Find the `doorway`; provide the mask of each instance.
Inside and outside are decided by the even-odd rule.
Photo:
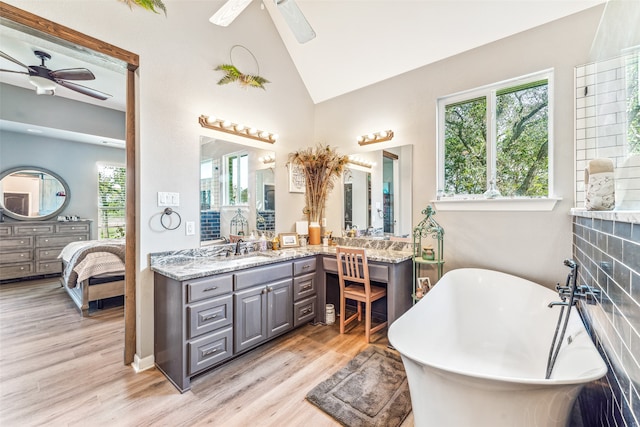
[[[136,275],[136,244],[135,201],[136,197],[135,188],[135,166],[136,162],[135,139],[135,127],[136,123],[135,108],[135,72],[139,66],[139,59],[138,55],[119,48],[97,39],[2,2],[0,2],[0,25],[16,29],[32,36],[39,37],[52,43],[72,48],[80,47],[89,52],[123,62],[126,66],[126,109],[125,113],[126,129],[126,217],[127,231],[126,235],[125,276],[125,325],[124,364],[132,364],[136,349],[136,297],[135,293]]]

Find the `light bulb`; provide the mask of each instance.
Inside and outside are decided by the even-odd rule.
[[[381,131],[383,132],[379,132],[380,139],[381,138],[386,138],[388,134],[387,133],[386,131]]]
[[[224,127],[227,128],[231,126],[233,124],[230,121],[226,120],[222,123],[223,128]]]
[[[217,120],[218,119],[214,116],[210,116],[206,117],[206,122],[209,124],[215,123]]]

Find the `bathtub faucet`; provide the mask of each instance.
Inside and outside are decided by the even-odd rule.
[[[556,302],[551,302],[547,307],[552,307],[556,305],[565,306],[574,306],[578,300],[583,300],[588,304],[596,304],[597,298],[600,294],[600,290],[585,284],[579,286],[577,285],[579,265],[572,259],[566,259],[563,264],[571,269],[571,270],[567,277],[565,286],[556,285],[556,289],[562,301]]]

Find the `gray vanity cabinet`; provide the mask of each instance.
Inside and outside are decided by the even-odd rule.
[[[292,268],[290,262],[247,270],[236,274],[234,298],[235,321],[234,326],[234,347],[236,353],[244,351],[293,328]]]
[[[154,348],[155,364],[174,384],[181,392],[189,390],[191,377],[233,356],[233,274],[224,274],[183,281],[177,281],[155,272],[154,283]]]
[[[296,261],[293,264],[294,271],[293,290],[294,306],[293,304],[294,318],[294,328],[310,321],[315,320],[317,309],[317,286],[316,257],[312,257]]]

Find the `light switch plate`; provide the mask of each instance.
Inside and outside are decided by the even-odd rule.
[[[179,206],[179,193],[171,192],[158,192],[158,206],[160,207],[175,206]]]
[[[186,235],[195,235],[195,222],[193,221],[187,221],[185,225],[185,231]]]

